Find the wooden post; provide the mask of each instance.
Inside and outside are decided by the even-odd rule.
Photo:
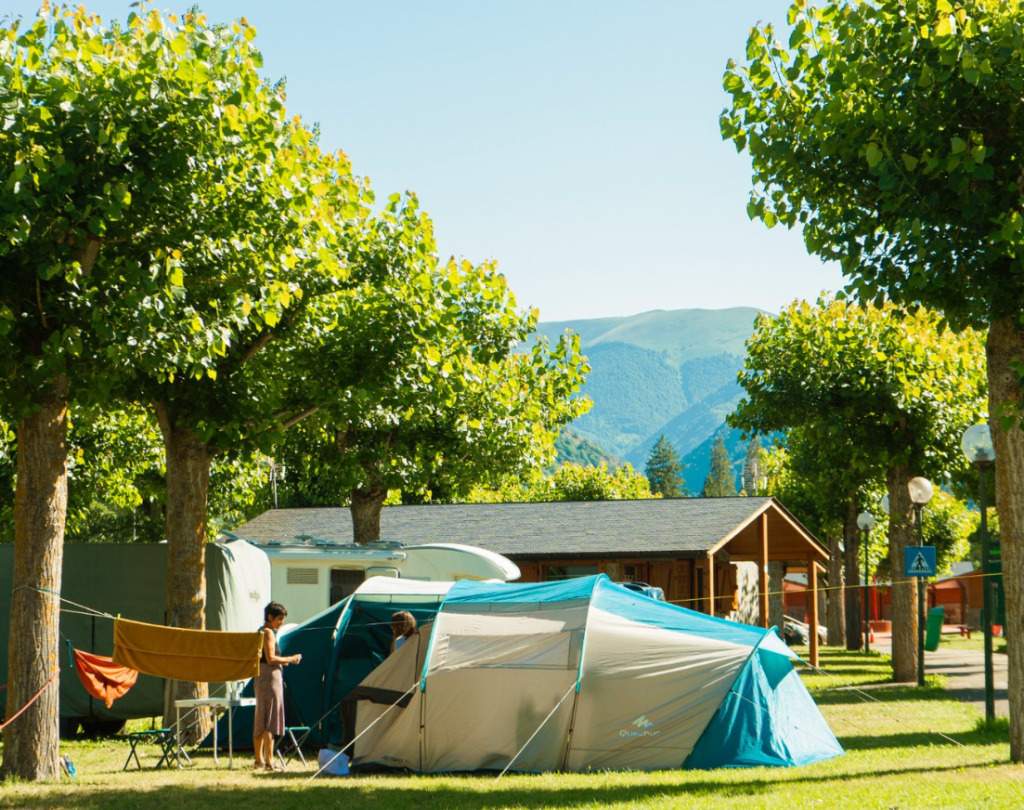
[[[715,616],[715,579],[714,556],[713,552],[707,552],[707,611],[709,615]]]
[[[808,586],[807,594],[809,594],[810,602],[808,614],[810,661],[811,665],[815,667],[819,666],[818,633],[819,616],[818,605],[818,595],[817,564],[812,557],[808,562]]]
[[[761,535],[759,563],[759,588],[761,623],[762,627],[766,628],[770,627],[769,610],[768,550],[768,522],[766,511],[760,517],[760,529]]]

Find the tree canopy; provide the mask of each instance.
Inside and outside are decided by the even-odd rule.
[[[760,316],[748,345],[748,353],[738,381],[746,394],[728,420],[733,426],[762,433],[802,425],[806,442],[818,434],[818,449],[843,444],[844,468],[852,477],[846,492],[855,492],[861,483],[896,463],[912,468],[915,473],[940,480],[966,464],[959,447],[963,430],[984,414],[986,386],[982,336],[969,329],[959,335],[939,329],[939,316],[923,309],[909,315],[891,304],[859,306],[839,299],[821,298],[816,305],[796,301],[776,316]]]
[[[328,300],[313,314],[326,324],[318,334],[303,330],[283,359],[291,368],[306,369],[305,382],[292,387],[291,397],[316,409],[315,429],[303,431],[306,455],[332,470],[331,477],[351,503],[357,541],[377,540],[380,508],[389,490],[401,490],[406,499],[429,493],[446,500],[458,496],[474,485],[548,465],[554,458],[554,441],[561,427],[586,410],[590,402],[575,397],[587,369],[577,338],[568,335],[552,348],[542,341],[525,345],[536,324],[536,311],[520,311],[506,282],[493,263],[438,259],[431,220],[420,210],[415,196],[391,196],[381,212],[368,220],[363,241],[351,257],[351,275],[359,285]]]
[[[611,470],[604,462],[596,466],[565,463],[549,473],[537,471],[524,479],[508,476],[497,489],[481,486],[473,487],[465,501],[474,503],[627,500],[646,499],[660,497],[658,493],[652,492],[647,477],[635,471],[629,463]]]
[[[1024,112],[1024,44],[1021,40],[1022,16],[1019,4],[980,0],[882,0],[872,3],[828,2],[813,4],[800,0],[790,6],[787,32],[766,24],[750,31],[744,65],[730,61],[723,81],[732,103],[720,118],[722,135],[752,157],[754,174],[748,213],[769,225],[801,226],[810,252],[840,262],[854,289],[865,299],[890,298],[906,304],[924,303],[940,309],[954,326],[983,326],[1004,315],[1017,316],[1024,306],[1024,218],[1021,213],[1020,163],[1024,155],[1024,140],[1011,124]]]

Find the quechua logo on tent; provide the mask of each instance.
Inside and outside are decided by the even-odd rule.
[[[623,738],[637,738],[658,736],[661,732],[654,729],[654,723],[644,715],[641,715],[631,722],[631,727],[625,728],[619,730],[619,736]]]

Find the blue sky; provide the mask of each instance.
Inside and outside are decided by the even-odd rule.
[[[807,255],[799,234],[748,222],[745,212],[750,173],[748,160],[719,138],[717,118],[726,100],[720,80],[727,57],[742,55],[749,26],[759,19],[784,17],[786,0],[729,0],[725,2],[531,2],[288,2],[213,0],[199,5],[216,21],[245,15],[257,30],[268,77],[287,78],[289,109],[320,125],[324,146],[344,149],[380,195],[413,189],[433,218],[442,252],[475,259],[496,258],[522,304],[538,305],[543,320],[625,315],[652,309],[752,306],[774,311],[794,299],[841,287],[840,272]],[[85,2],[89,9],[105,16],[126,17],[128,2]],[[7,10],[31,16],[36,2],[11,2]],[[193,2],[159,2],[153,5],[180,13]]]

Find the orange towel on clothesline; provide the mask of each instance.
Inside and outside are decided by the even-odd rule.
[[[104,702],[107,708],[111,708],[114,701],[124,696],[136,683],[139,672],[128,667],[115,663],[112,658],[93,654],[73,649],[77,674],[87,692],[92,696]]]
[[[255,631],[247,633],[182,629],[132,621],[118,618],[114,624],[114,661],[146,674],[178,680],[202,682],[218,682],[249,679],[258,676],[263,637],[261,632]]]

